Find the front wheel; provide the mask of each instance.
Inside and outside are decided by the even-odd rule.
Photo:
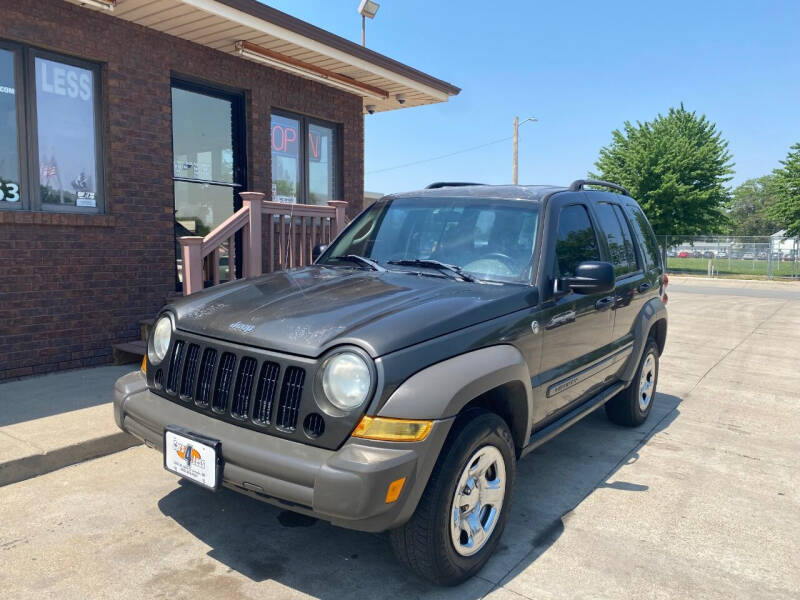
[[[606,414],[611,421],[619,425],[634,427],[642,424],[647,418],[652,408],[655,396],[658,377],[659,359],[658,344],[650,337],[647,342],[638,368],[633,380],[629,386],[605,404]]]
[[[441,585],[455,585],[464,581],[479,571],[494,551],[504,528],[511,501],[515,471],[515,457],[513,441],[506,422],[494,413],[471,412],[463,415],[455,425],[456,430],[443,449],[414,514],[405,525],[391,532],[390,537],[395,553],[404,564],[424,578]]]

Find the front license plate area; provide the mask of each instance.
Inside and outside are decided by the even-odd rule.
[[[206,488],[216,490],[220,487],[222,472],[221,443],[217,440],[210,439],[170,425],[165,431],[164,438],[164,465],[165,469]]]

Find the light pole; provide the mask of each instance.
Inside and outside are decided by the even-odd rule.
[[[358,10],[362,17],[362,46],[365,46],[365,22],[366,18],[374,19],[375,16],[379,8],[379,4],[371,0],[361,0]]]
[[[518,185],[518,136],[519,126],[529,121],[535,122],[539,120],[534,117],[529,117],[520,122],[518,117],[516,115],[514,118],[513,147],[512,181],[513,185]]]

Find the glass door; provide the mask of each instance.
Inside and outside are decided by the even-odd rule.
[[[182,286],[182,270],[180,246],[176,238],[183,236],[205,236],[229,217],[241,206],[238,194],[245,184],[242,96],[182,82],[173,82],[172,92],[173,146],[173,174],[175,207],[176,289]],[[229,249],[224,246],[220,249],[220,281],[230,280],[231,268],[236,274],[241,272],[241,251],[235,252],[236,264],[229,264]],[[237,247],[242,244],[237,234]]]

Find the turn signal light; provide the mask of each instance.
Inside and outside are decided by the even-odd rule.
[[[662,301],[664,305],[666,305],[668,301],[668,296],[665,292],[662,297]]]
[[[663,278],[663,286],[666,287],[668,286],[669,280],[668,274],[664,273]]]
[[[399,497],[402,491],[404,484],[406,480],[405,476],[394,481],[388,486],[385,501],[387,504],[395,502]]]
[[[352,433],[353,437],[376,440],[386,441],[415,442],[425,440],[431,429],[434,422],[423,420],[409,420],[364,416]]]
[[[143,356],[143,357],[141,365],[141,370],[143,374],[146,374],[147,373],[146,364],[146,356]]]

